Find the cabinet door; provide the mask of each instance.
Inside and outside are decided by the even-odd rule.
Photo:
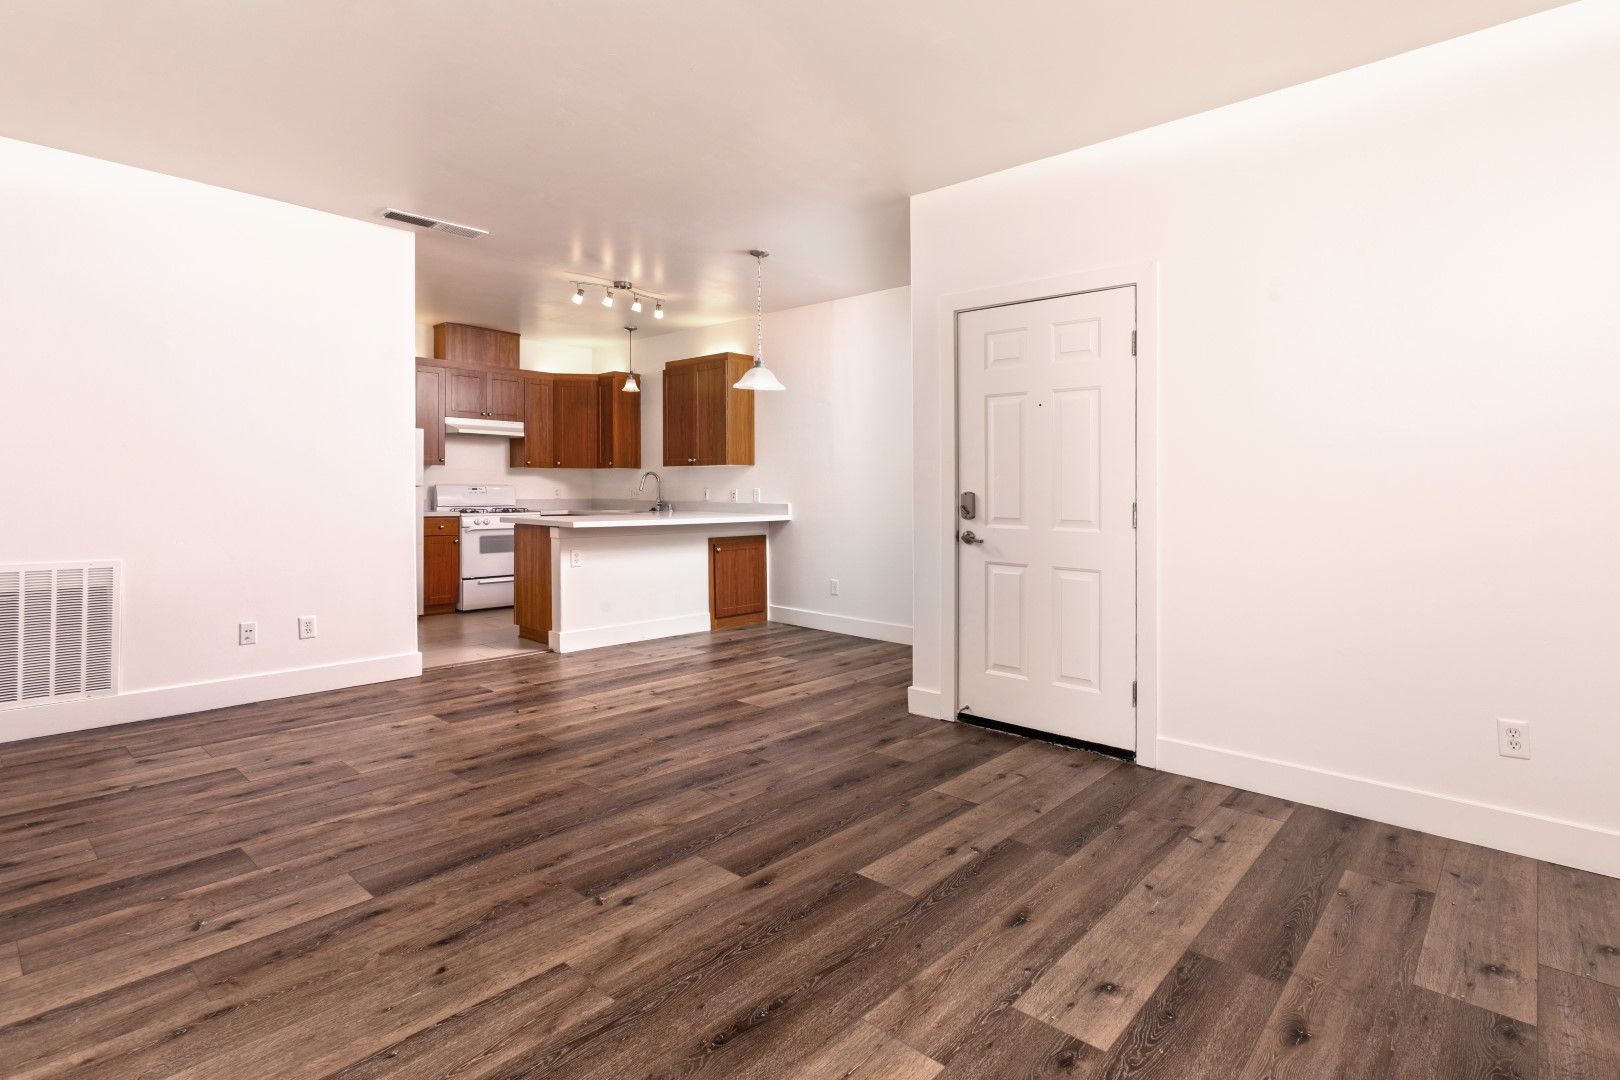
[[[696,406],[693,372],[690,366],[665,369],[663,381],[664,445],[663,462],[665,466],[697,465],[696,436]]]
[[[599,412],[598,465],[603,468],[640,468],[640,405],[641,393],[627,393],[623,390],[626,380],[624,373],[615,372],[599,375]]]
[[[429,612],[452,610],[458,600],[460,580],[459,557],[459,535],[430,535],[423,538],[424,609]]]
[[[548,376],[532,376],[525,376],[521,379],[524,401],[523,413],[524,433],[523,438],[511,440],[509,450],[509,467],[537,468],[552,467],[553,456],[552,378]]]
[[[492,373],[485,376],[485,400],[488,417],[501,420],[520,421],[524,419],[523,379],[516,374]]]
[[[727,401],[726,366],[723,358],[716,358],[693,366],[695,415],[694,454],[698,465],[721,465],[727,463]]]
[[[710,538],[710,573],[711,625],[715,628],[765,621],[767,602],[766,536]]]
[[[444,465],[445,433],[444,419],[445,412],[446,372],[443,368],[418,365],[416,369],[416,402],[415,425],[423,430],[424,465]]]
[[[598,460],[598,390],[596,377],[588,375],[558,375],[553,380],[553,424],[552,431],[554,468],[595,468]]]
[[[448,368],[446,414],[454,417],[475,418],[484,416],[486,411],[485,398],[485,386],[486,378],[484,373]]]

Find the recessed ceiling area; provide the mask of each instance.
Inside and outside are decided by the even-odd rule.
[[[1558,0],[1364,0],[1360,2],[1033,0],[1020,4],[931,2],[772,4],[711,0],[688,3],[480,3],[294,0],[274,5],[55,1],[7,4],[0,44],[0,134],[363,219],[392,206],[490,230],[481,240],[418,232],[418,317],[518,330],[527,338],[587,346],[620,342],[625,312],[569,303],[576,275],[627,280],[667,298],[668,319],[643,322],[650,335],[741,317],[751,311],[754,246],[772,251],[768,297],[778,309],[907,284],[909,195],[1230,103],[1559,5]]]

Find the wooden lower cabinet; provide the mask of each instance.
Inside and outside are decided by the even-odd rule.
[[[423,541],[423,614],[438,614],[454,612],[459,596],[460,574],[459,519],[447,517],[425,517]]]
[[[767,621],[767,545],[765,535],[709,538],[711,628],[716,629]]]
[[[518,524],[515,529],[514,563],[515,567],[514,618],[520,637],[544,644],[548,643],[552,612],[550,527]]]

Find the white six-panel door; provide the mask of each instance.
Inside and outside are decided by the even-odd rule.
[[[1135,287],[1125,287],[966,312],[958,319],[958,485],[977,499],[974,518],[959,517],[959,706],[975,716],[1128,750],[1135,749],[1136,568],[1135,563]]]

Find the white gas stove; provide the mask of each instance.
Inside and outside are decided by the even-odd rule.
[[[457,609],[466,611],[513,605],[515,526],[499,519],[501,514],[523,512],[527,509],[516,503],[515,487],[507,485],[479,485],[441,484],[433,488],[434,510],[455,512],[459,514],[461,582]]]

